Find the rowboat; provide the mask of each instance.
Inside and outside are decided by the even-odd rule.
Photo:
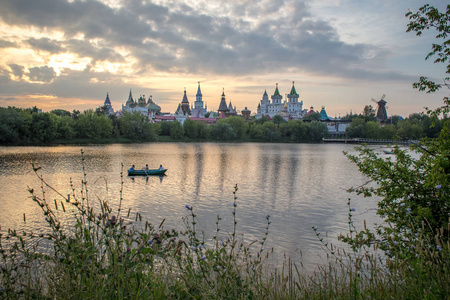
[[[393,154],[393,152],[389,150],[384,150],[382,151],[386,154]]]
[[[140,176],[157,175],[164,175],[167,170],[168,169],[151,169],[147,170],[128,170],[128,176]]]

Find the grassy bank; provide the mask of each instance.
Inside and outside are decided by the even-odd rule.
[[[287,259],[283,264],[275,268],[269,267],[271,253],[264,249],[265,239],[270,233],[270,216],[266,216],[267,224],[261,231],[263,238],[246,244],[241,233],[237,231],[236,215],[239,211],[238,185],[235,188],[230,206],[234,229],[229,233],[221,232],[222,220],[218,217],[215,226],[215,232],[212,239],[206,241],[196,228],[197,216],[193,207],[186,203],[185,230],[179,231],[165,228],[163,224],[153,224],[143,219],[140,213],[122,209],[122,188],[119,192],[117,203],[109,203],[101,199],[101,195],[91,195],[86,174],[83,167],[84,179],[79,187],[70,182],[72,193],[64,195],[55,190],[40,174],[37,165],[34,169],[42,185],[29,189],[31,199],[41,211],[47,227],[42,234],[10,230],[1,237],[0,298],[5,299],[229,299],[388,299],[411,298],[444,299],[450,294],[449,257],[448,244],[443,244],[440,249],[422,248],[420,239],[406,256],[390,256],[379,250],[377,243],[368,248],[364,242],[353,244],[353,252],[346,252],[324,242],[322,250],[328,254],[328,263],[318,268],[314,273],[306,272],[301,265]],[[359,232],[352,227],[351,212],[349,207],[350,235],[356,236]],[[322,241],[321,234],[315,228],[318,239]],[[51,245],[49,252],[43,245]]]

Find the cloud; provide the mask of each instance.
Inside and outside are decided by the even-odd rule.
[[[80,1],[48,0],[37,1],[17,0],[6,0],[0,13],[2,19],[12,25],[29,25],[48,30],[59,30],[65,33],[65,41],[58,41],[47,38],[30,38],[26,42],[34,48],[54,53],[63,51],[76,53],[80,57],[89,57],[94,65],[97,61],[123,62],[127,59],[117,49],[126,49],[128,59],[135,62],[132,66],[136,73],[152,71],[157,72],[203,73],[210,74],[218,73],[238,76],[268,72],[273,72],[274,68],[306,71],[318,74],[323,74],[353,78],[362,76],[370,79],[385,78],[391,74],[382,70],[367,70],[368,62],[383,53],[370,45],[361,44],[352,45],[341,42],[335,30],[327,22],[312,20],[307,1],[284,1],[266,0],[261,3],[250,1],[219,2],[223,9],[213,13],[211,4],[201,7],[177,1],[164,1],[158,4],[147,1],[134,0],[122,2],[122,6],[113,8],[99,1]],[[82,35],[82,39],[74,39],[78,35]]]
[[[12,42],[3,40],[0,40],[0,48],[12,48],[16,47],[16,44]]]
[[[56,73],[53,68],[46,66],[43,66],[39,67],[34,67],[29,69],[29,71],[28,75],[31,81],[48,83],[52,81],[56,76]]]
[[[20,79],[22,79],[22,78],[24,74],[24,67],[20,65],[14,64],[10,64],[9,67],[11,68],[12,72],[12,74]]]
[[[49,39],[50,38],[42,38],[38,39],[34,38],[31,38],[25,41],[34,49],[46,51],[53,54],[58,53],[62,50],[61,43],[57,41]]]

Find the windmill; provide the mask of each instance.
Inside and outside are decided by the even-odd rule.
[[[377,106],[377,111],[376,116],[379,121],[384,121],[388,119],[386,108],[386,103],[387,103],[384,99],[386,96],[384,93],[379,101],[376,101],[373,97],[372,100],[373,102],[377,103],[378,107]]]

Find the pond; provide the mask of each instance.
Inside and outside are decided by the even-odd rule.
[[[148,143],[143,144],[118,144],[94,146],[18,147],[0,147],[0,224],[2,233],[9,228],[37,232],[44,230],[45,223],[40,209],[29,197],[27,186],[39,191],[40,184],[32,169],[31,163],[42,168],[38,171],[50,184],[64,195],[69,194],[71,180],[76,187],[80,187],[83,171],[81,148],[84,153],[84,163],[91,199],[102,198],[117,208],[119,202],[123,169],[123,210],[132,209],[132,213],[139,212],[144,219],[158,226],[164,219],[164,228],[184,229],[182,218],[188,215],[185,205],[191,205],[197,216],[197,230],[203,231],[207,242],[215,234],[217,217],[221,218],[219,226],[224,235],[233,231],[233,201],[237,204],[236,220],[238,233],[247,241],[260,240],[264,237],[267,224],[266,216],[270,215],[269,233],[265,248],[278,264],[286,255],[310,268],[323,262],[324,252],[311,226],[316,226],[323,234],[327,233],[329,241],[337,244],[337,234],[348,232],[348,198],[352,199],[351,207],[355,208],[354,219],[360,226],[365,219],[369,224],[378,221],[373,210],[377,204],[377,198],[367,199],[345,192],[349,187],[363,185],[367,180],[344,155],[343,151],[355,152],[354,145],[338,144],[196,143]],[[168,169],[166,176],[128,177],[125,171],[134,164],[138,170],[146,164],[156,169],[161,164]],[[238,188],[235,201],[233,193],[236,184]]]

